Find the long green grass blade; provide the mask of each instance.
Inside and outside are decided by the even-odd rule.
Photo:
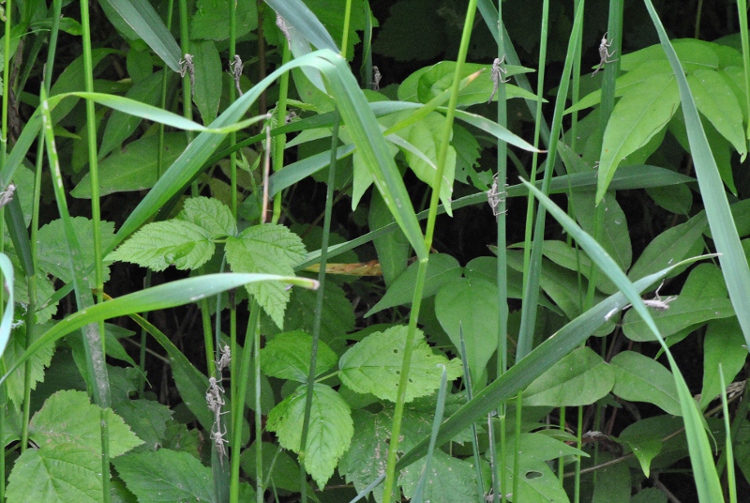
[[[10,337],[14,313],[14,273],[13,266],[8,256],[4,254],[0,254],[0,272],[2,272],[5,291],[5,295],[7,295],[7,302],[3,309],[3,313],[2,322],[0,322],[0,357],[4,352]]]
[[[173,71],[180,72],[181,51],[174,38],[150,3],[145,0],[103,0],[120,15],[123,19]]]
[[[266,3],[274,9],[278,14],[282,16],[287,24],[292,26],[301,34],[313,45],[319,49],[328,49],[337,54],[340,52],[335,42],[326,29],[308,7],[300,0],[266,0]]]
[[[222,273],[220,274],[210,274],[176,281],[149,288],[108,301],[77,312],[62,320],[39,337],[21,356],[0,380],[0,385],[14,371],[38,350],[45,345],[55,341],[73,331],[92,323],[121,316],[175,307],[200,300],[215,294],[250,283],[261,281],[281,281],[291,284],[308,288],[317,288],[317,282],[312,279],[264,274],[234,273]]]
[[[661,22],[650,0],[645,0],[646,6],[658,33],[661,43],[677,79],[688,138],[701,195],[727,287],[731,299],[746,341],[750,347],[750,269],[737,232],[723,185],[684,72],[682,66]]]

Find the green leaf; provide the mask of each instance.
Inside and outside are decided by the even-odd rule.
[[[400,229],[372,240],[376,250],[386,286],[390,288],[395,280],[407,267],[407,263],[411,249],[408,241]],[[370,201],[369,210],[369,228],[375,230],[395,221],[379,194],[373,194]]]
[[[213,481],[211,469],[203,465],[199,460],[187,453],[161,449],[156,451],[126,455],[113,460],[115,468],[129,490],[137,496],[139,503],[214,502]]]
[[[423,299],[436,294],[444,284],[460,277],[461,273],[461,268],[457,260],[449,254],[432,254],[428,263],[423,293]],[[366,313],[366,317],[388,308],[407,304],[413,300],[414,288],[419,264],[415,262],[408,267],[393,283],[379,302]]]
[[[91,403],[85,391],[63,390],[55,393],[46,400],[44,405],[33,417],[29,426],[29,436],[38,445],[54,447],[61,444],[74,444],[82,446],[95,453],[101,452],[101,408]],[[121,455],[142,443],[119,416],[107,408],[106,413],[109,426],[109,455],[113,458]]]
[[[427,476],[423,494],[424,501],[450,501],[454,502],[465,501],[473,501],[477,498],[476,471],[472,463],[451,456],[440,450],[436,450],[430,462],[430,472]],[[399,480],[406,498],[412,498],[416,490],[426,462],[426,457],[408,467],[401,472]]]
[[[360,492],[381,474],[385,472],[387,456],[382,454],[387,452],[390,436],[390,432],[393,422],[393,410],[388,407],[376,414],[360,409],[353,411],[354,428],[357,433],[352,440],[351,446],[341,460],[339,467],[339,471],[349,483],[353,483],[356,490]],[[423,413],[406,407],[402,424],[400,446],[405,450],[411,449],[419,439],[430,433],[432,424],[433,413]],[[383,484],[380,484],[373,489],[373,494],[376,501],[381,501]]]
[[[358,393],[371,393],[379,398],[395,402],[398,390],[403,352],[408,328],[404,326],[396,326],[381,332],[372,333],[360,342],[351,347],[339,360],[340,376],[342,383]],[[461,371],[459,366],[449,362],[446,356],[435,354],[427,344],[422,331],[418,329],[414,342],[409,378],[409,384],[406,391],[406,403],[418,397],[429,395],[439,388],[441,370],[437,365],[447,365],[449,370],[448,378],[452,380],[460,376]]]
[[[54,344],[48,344],[34,354],[29,363],[30,372],[29,385],[31,390],[36,389],[38,383],[44,381],[45,374],[44,369],[48,367],[53,356],[55,348]],[[20,357],[26,349],[25,340],[26,324],[14,330],[14,336],[10,338],[3,354],[4,361],[6,366],[12,366]],[[24,379],[25,367],[21,367],[9,376],[7,383],[7,396],[19,409],[25,398],[25,384]],[[34,332],[35,336],[39,337],[44,329],[49,326],[36,326]]]
[[[610,362],[615,374],[614,394],[626,400],[651,403],[658,406],[668,413],[677,416],[682,415],[674,378],[671,372],[659,363],[647,357],[632,351],[625,351],[615,356]]]
[[[28,449],[16,460],[9,478],[6,495],[8,503],[23,503],[31,501],[50,503],[98,503],[103,501],[101,476],[102,466],[101,458],[88,448],[77,444],[59,443],[52,447],[43,447],[39,449]]]
[[[732,145],[743,158],[747,153],[746,141],[743,126],[743,114],[739,102],[734,93],[727,83],[716,71],[700,69],[692,75],[688,75],[688,80],[697,108]]]
[[[151,49],[175,72],[180,72],[179,62],[181,58],[180,48],[160,17],[151,4],[145,0],[105,0],[101,5],[107,5],[118,14],[127,25],[131,29],[148,44]]]
[[[668,309],[662,310],[653,310],[653,318],[663,337],[669,336],[689,327],[704,323],[709,320],[725,318],[735,314],[732,304],[726,297],[726,291],[720,270],[716,266],[708,264],[701,264],[691,271],[679,296],[668,304]],[[655,340],[653,334],[648,331],[637,314],[628,312],[623,319],[623,333],[632,340],[639,341]]]
[[[683,425],[681,418],[663,415],[647,418],[630,424],[622,431],[618,439],[620,443],[628,446],[637,458],[645,475],[649,476],[651,463],[658,455],[663,453],[670,459],[680,459],[687,454],[687,447],[684,433],[679,433]]]
[[[284,226],[273,224],[265,224],[247,228],[237,237],[228,237],[225,247],[228,262],[234,272],[246,272],[290,275],[294,274],[294,267],[304,259],[306,251],[301,239]],[[262,284],[247,285],[247,289],[279,328],[283,327],[284,312],[289,299],[289,291],[281,284],[266,283]]]
[[[268,481],[266,486],[295,492],[300,491],[300,469],[296,461],[285,451],[277,445],[267,442],[263,442],[262,447],[262,461],[264,481]],[[256,446],[253,442],[251,446],[243,451],[241,457],[241,469],[253,479],[256,473]]]
[[[708,323],[703,345],[703,384],[699,406],[703,409],[721,393],[719,365],[721,365],[724,377],[724,381],[727,385],[732,382],[744,365],[748,351],[744,344],[743,334],[735,317],[719,320],[713,320]]]
[[[129,262],[161,272],[171,265],[181,270],[196,269],[207,262],[214,255],[215,247],[208,232],[200,226],[184,220],[174,219],[168,221],[156,222],[146,225],[107,257],[108,260]]]
[[[484,371],[488,362],[497,348],[497,338],[499,323],[497,305],[497,288],[495,284],[479,279],[454,278],[442,286],[435,299],[435,312],[440,324],[460,353],[461,347],[460,339],[462,330],[467,355],[465,355],[475,383]]]
[[[333,39],[321,22],[309,8],[300,0],[267,0],[266,3],[285,19],[286,23],[294,27],[298,33],[313,45],[319,49],[327,49],[338,54],[339,50]]]
[[[54,220],[39,229],[38,236],[37,267],[68,283],[73,280],[70,263],[68,256],[68,245],[62,220]],[[94,264],[93,227],[92,221],[84,217],[73,217],[72,221],[75,234],[78,239],[83,255],[81,259],[83,263]],[[102,248],[106,248],[113,240],[114,232],[114,223],[102,221],[100,225]],[[109,267],[103,267],[103,281],[109,281]],[[92,289],[96,287],[93,273],[89,278],[89,285]]]
[[[322,316],[320,322],[320,339],[331,345],[338,340],[340,344],[345,343],[345,334],[353,330],[355,326],[355,318],[352,306],[343,289],[329,281],[325,287]],[[286,310],[284,320],[284,329],[290,331],[298,329],[310,333],[314,331],[315,315],[315,309],[317,297],[317,292],[298,289],[292,289],[291,298]],[[269,334],[278,331],[278,327],[268,327]]]
[[[196,5],[196,13],[190,17],[190,39],[206,39],[219,41],[228,39],[230,34],[227,28],[227,21],[230,15],[231,0],[197,0]],[[258,28],[258,17],[256,3],[250,2],[237,2],[235,5],[236,27],[235,37],[241,37]]]
[[[627,270],[632,264],[632,246],[625,213],[617,201],[614,192],[609,192],[605,198],[596,204],[603,205],[603,216],[597,223],[596,212],[591,210],[595,205],[595,199],[593,191],[586,190],[574,191],[571,198],[576,219],[583,230],[594,236],[598,225],[599,230],[598,241],[622,269]]]
[[[342,398],[332,389],[325,385],[315,383],[313,390],[312,404],[305,454],[305,469],[322,489],[333,474],[334,469],[339,460],[349,447],[354,431],[350,408]],[[271,410],[268,416],[267,429],[277,433],[281,447],[300,453],[301,448],[301,436],[307,392],[307,385],[297,387],[296,391]]]
[[[227,235],[236,235],[237,231],[236,223],[230,209],[218,199],[205,197],[194,197],[185,199],[183,209],[178,216],[178,218],[192,223],[206,230],[211,237],[215,238]]]
[[[128,139],[142,121],[140,117],[116,110],[112,113],[107,122],[98,155],[99,160],[118,147],[122,145],[124,141]],[[159,103],[159,98],[161,94],[162,81],[164,77],[164,71],[159,71],[152,73],[132,86],[124,97],[155,106]],[[128,54],[128,63],[131,59],[130,55],[138,52],[131,50]],[[150,157],[143,157],[141,161],[147,161]],[[152,56],[148,55],[149,64]],[[181,138],[185,136],[180,133]]]
[[[271,339],[261,351],[261,363],[263,372],[268,376],[300,382],[307,382],[310,366],[310,361],[312,346],[312,337],[301,331],[295,331],[280,334]],[[316,376],[324,373],[335,366],[337,362],[337,355],[323,342],[319,340],[318,344],[316,366]]]
[[[166,406],[155,401],[142,399],[136,400],[125,399],[114,403],[113,409],[145,444],[144,447],[149,450],[156,450],[164,444],[166,437],[167,422],[172,419],[172,411]]]
[[[613,370],[591,348],[584,346],[564,357],[538,378],[524,391],[523,396],[524,405],[533,406],[549,406],[553,407],[589,405],[606,396],[612,389],[615,383],[615,376]]]
[[[120,192],[139,191],[153,187],[157,181],[158,136],[154,135],[136,140],[113,152],[99,163],[99,174],[100,196]],[[179,157],[186,146],[185,133],[164,133],[163,170]],[[76,198],[91,198],[90,174],[88,172],[70,193]]]
[[[642,85],[623,96],[614,108],[604,134],[596,196],[597,202],[601,201],[618,166],[624,158],[646,144],[652,137],[666,126],[678,107],[680,100],[674,75],[653,75],[645,80]]]
[[[223,81],[222,74],[222,65],[219,53],[213,41],[207,40],[205,41],[191,43],[191,50],[193,54],[195,71],[193,95],[193,100],[197,106],[204,124],[208,125],[216,119],[220,101]]]
[[[602,469],[598,470],[591,503],[631,503],[631,480],[630,467],[625,463],[616,462],[617,457],[607,452],[598,454],[597,464],[605,465]]]

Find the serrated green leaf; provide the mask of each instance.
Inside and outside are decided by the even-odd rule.
[[[403,351],[405,347],[408,326],[396,326],[385,331],[372,333],[360,342],[351,347],[340,359],[339,364],[341,381],[349,388],[359,393],[371,393],[380,398],[395,402],[398,391]],[[448,379],[453,380],[461,375],[460,366],[450,362],[445,356],[433,353],[432,349],[428,346],[419,328],[414,341],[408,386],[406,392],[406,403],[418,397],[429,395],[438,389],[441,375],[440,364],[448,366]]]
[[[615,374],[614,394],[626,400],[651,403],[661,408],[668,413],[680,417],[682,414],[674,378],[671,372],[659,363],[647,357],[632,351],[625,351],[615,356],[610,362]]]
[[[225,246],[228,262],[234,272],[244,272],[277,274],[290,276],[294,274],[294,267],[304,260],[306,251],[301,239],[284,226],[273,224],[265,224],[245,229],[239,236],[228,238]],[[284,314],[289,298],[289,291],[281,284],[248,284],[247,289],[279,328],[283,327]]]
[[[183,208],[178,217],[183,220],[190,222],[206,230],[211,237],[214,238],[226,235],[235,235],[237,231],[236,223],[230,209],[218,199],[205,197],[193,197],[185,200]]]
[[[435,311],[438,321],[460,353],[461,349],[461,330],[466,348],[466,359],[475,382],[483,373],[489,360],[497,348],[499,320],[497,306],[497,288],[495,284],[479,279],[456,278],[442,286],[435,299]]]
[[[350,408],[342,398],[332,389],[326,385],[315,383],[313,390],[312,405],[305,454],[305,469],[322,489],[333,474],[336,464],[349,447],[354,431]],[[282,447],[300,453],[301,437],[307,391],[307,385],[298,387],[296,391],[271,410],[268,416],[267,429],[276,432]]]
[[[28,449],[16,460],[9,478],[6,495],[8,503],[25,503],[29,501],[51,503],[98,503],[103,501],[101,474],[102,467],[101,458],[85,446],[68,443],[58,443],[52,448],[44,446],[39,449]]]
[[[113,464],[130,491],[136,495],[140,503],[214,502],[213,479],[211,469],[203,465],[199,460],[187,453],[161,449],[154,452],[131,454],[113,460]]]
[[[142,399],[136,400],[119,400],[113,405],[113,409],[117,415],[121,417],[132,430],[144,443],[144,447],[152,451],[158,449],[164,444],[167,426],[167,422],[172,419],[172,411],[166,406],[155,401]]]
[[[388,445],[390,437],[390,432],[393,422],[393,409],[387,408],[376,414],[361,409],[353,411],[354,428],[357,433],[352,440],[351,446],[341,460],[338,471],[346,478],[347,482],[353,483],[356,490],[361,491],[380,474],[385,472]],[[433,412],[423,413],[406,407],[402,424],[400,447],[406,450],[411,449],[416,443],[420,439],[431,431]],[[373,489],[373,495],[376,501],[382,501],[382,483]]]
[[[453,502],[466,501],[473,501],[477,498],[476,479],[476,470],[472,463],[451,456],[440,450],[435,450],[430,463],[430,472],[427,477],[423,493],[423,501],[449,501]],[[402,486],[404,494],[407,498],[412,498],[416,490],[427,460],[423,458],[404,469],[401,473],[399,482]]]
[[[154,135],[136,140],[113,152],[99,163],[99,174],[100,196],[118,192],[139,191],[153,187],[157,181],[158,136]],[[184,133],[165,133],[164,137],[163,160],[163,170],[179,157],[187,145]],[[76,198],[91,198],[90,174],[88,172],[70,193]]]
[[[533,382],[523,393],[523,401],[525,405],[534,406],[550,406],[554,407],[590,405],[608,394],[614,385],[615,381],[614,371],[590,348],[585,346],[574,351],[560,360]]]
[[[82,446],[95,453],[101,452],[101,408],[91,403],[85,391],[63,390],[55,393],[46,400],[44,405],[33,417],[29,426],[29,436],[38,445],[54,447],[60,444],[74,444]],[[109,426],[109,455],[113,458],[121,455],[142,443],[119,416],[107,408],[106,413]]]
[[[156,222],[146,225],[107,257],[108,260],[129,262],[161,272],[171,265],[181,270],[196,269],[207,262],[214,255],[215,245],[211,242],[209,233],[201,227],[188,221],[174,219],[168,221]]]
[[[44,346],[29,359],[29,367],[31,371],[29,384],[32,390],[36,389],[37,383],[43,381],[45,374],[44,369],[49,366],[51,360],[54,353],[55,345],[52,343]],[[25,337],[26,324],[14,330],[14,336],[10,338],[3,354],[4,361],[6,366],[12,366],[26,349],[22,335]],[[24,394],[25,385],[24,381],[25,367],[21,367],[8,377],[7,384],[7,391],[8,397],[19,409],[24,400],[25,392]],[[36,337],[40,336],[48,326],[37,326],[34,331]]]
[[[39,228],[38,237],[37,266],[47,272],[67,283],[73,280],[68,254],[68,248],[62,220],[57,219]],[[89,264],[94,264],[93,227],[93,222],[85,217],[73,217],[72,221],[75,233],[83,253],[82,262]],[[100,227],[102,248],[106,248],[113,241],[114,233],[114,226],[112,222],[102,221]],[[109,267],[105,266],[103,270],[103,282],[109,281]],[[94,275],[89,275],[89,287],[96,288]]]
[[[261,363],[263,372],[268,376],[302,382],[306,382],[309,374],[312,345],[312,337],[301,331],[295,331],[277,335],[271,340],[266,345],[261,351]],[[337,355],[323,342],[319,340],[318,345],[316,365],[316,376],[325,372],[336,365]]]
[[[605,131],[600,159],[596,200],[601,201],[620,162],[627,156],[646,144],[650,138],[663,129],[679,106],[680,99],[675,78],[671,75],[659,74],[646,79],[642,85],[623,96],[615,106]]]

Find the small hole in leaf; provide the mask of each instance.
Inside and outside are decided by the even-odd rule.
[[[400,375],[400,370],[396,370],[395,373],[396,375]]]
[[[525,478],[528,479],[535,479],[543,476],[544,475],[540,472],[536,471],[530,471],[525,474]]]
[[[398,349],[394,348],[393,351],[394,354],[398,354]]]

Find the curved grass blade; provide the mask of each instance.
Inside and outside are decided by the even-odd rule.
[[[750,290],[750,269],[736,230],[724,188],[694,101],[679,59],[650,0],[645,0],[646,6],[658,33],[661,43],[677,79],[688,138],[702,199],[705,207],[713,239],[715,243],[727,288],[746,341],[750,347],[750,298],[747,294]]]
[[[123,19],[173,71],[180,72],[181,51],[176,41],[150,3],[145,0],[103,0],[120,15]]]
[[[326,29],[311,10],[300,0],[266,0],[267,4],[283,17],[285,22],[291,25],[313,45],[319,49],[328,49],[336,53],[341,52]]]
[[[280,281],[308,288],[317,288],[317,281],[311,279],[264,274],[234,273],[222,273],[205,275],[171,282],[120,297],[77,312],[62,320],[32,343],[0,380],[0,384],[41,347],[54,341],[75,330],[95,322],[120,316],[169,308],[193,302],[218,293],[250,283],[262,281]]]

